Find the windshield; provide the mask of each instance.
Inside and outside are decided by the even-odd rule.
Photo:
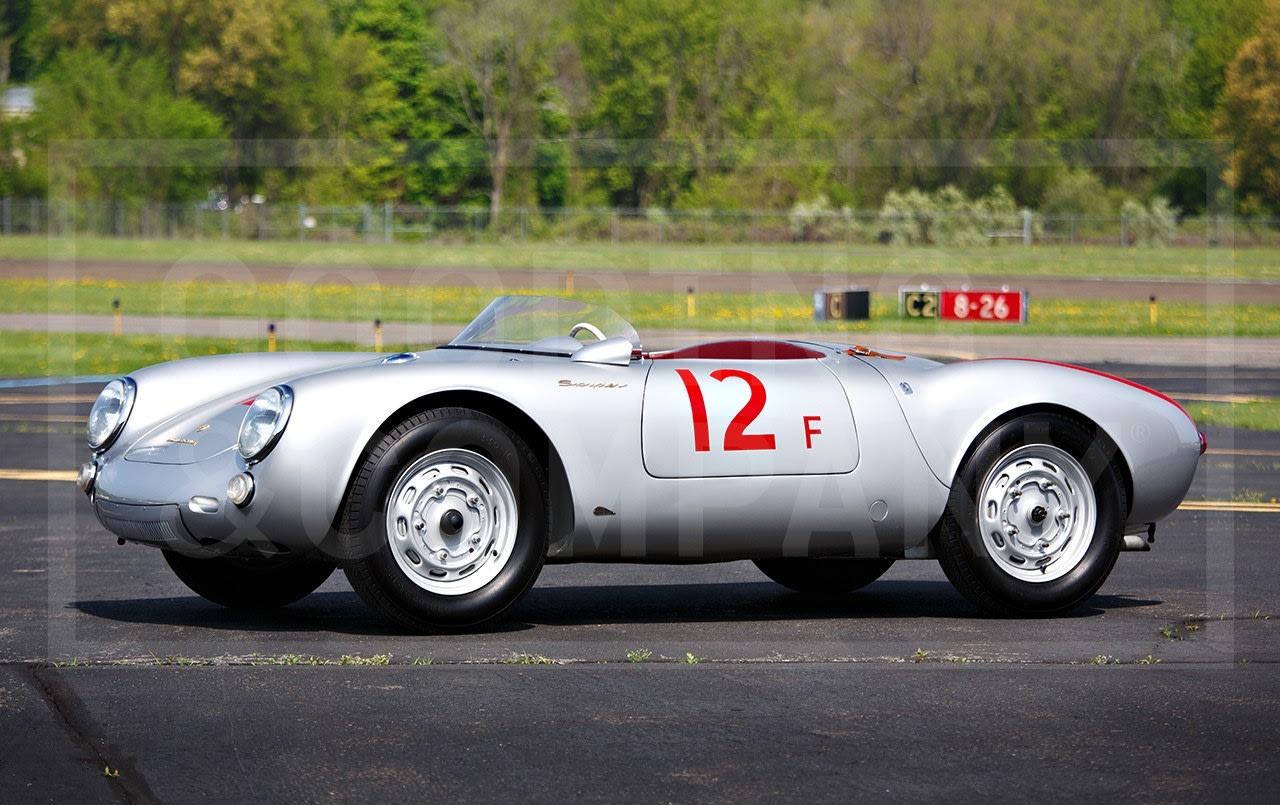
[[[585,344],[606,338],[621,337],[628,339],[635,350],[641,349],[639,337],[633,327],[617,313],[606,307],[563,298],[524,296],[502,296],[494,300],[451,342],[450,346],[484,347],[559,354],[570,354]]]

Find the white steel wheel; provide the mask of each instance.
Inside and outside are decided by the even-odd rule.
[[[1016,449],[999,460],[982,483],[977,508],[978,527],[987,550],[999,569],[1016,579],[1033,583],[1043,583],[1059,579],[1075,568],[1086,554],[1092,541],[1096,523],[1097,502],[1093,487],[1080,463],[1064,450],[1048,444],[1033,444]]]
[[[482,588],[498,576],[513,554],[519,513],[514,492],[506,477],[490,460],[468,449],[445,449],[428,454],[406,468],[394,483],[388,498],[385,533],[394,558],[406,577],[424,590],[441,595],[463,595]]]
[[[356,593],[374,609],[400,626],[415,631],[470,629],[498,617],[525,595],[537,578],[546,557],[550,528],[548,485],[542,462],[522,437],[488,414],[466,408],[435,408],[410,416],[373,442],[357,468],[340,517],[339,534],[343,570]]]
[[[1004,616],[1042,616],[1067,612],[1089,599],[1105,581],[1117,560],[1127,502],[1122,461],[1111,440],[1091,423],[1058,412],[1028,414],[993,426],[975,444],[957,472],[943,518],[932,540],[946,577],[967,600],[987,612]]]

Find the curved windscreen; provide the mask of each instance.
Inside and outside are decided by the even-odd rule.
[[[562,298],[525,296],[502,296],[491,302],[449,345],[455,346],[483,347],[564,354],[570,354],[582,346],[603,338],[622,337],[628,339],[635,350],[641,349],[640,339],[634,328],[616,312],[605,307]]]

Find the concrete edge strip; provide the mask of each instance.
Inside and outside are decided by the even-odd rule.
[[[18,393],[10,394],[0,393],[0,405],[32,405],[37,404],[41,405],[62,404],[81,404],[94,402],[97,398],[97,394],[66,394]]]
[[[105,383],[115,378],[117,375],[95,375],[91,376],[32,378],[18,378],[0,379],[0,389],[32,388],[87,383]],[[33,398],[33,402],[39,402],[40,398]]]
[[[87,417],[78,415],[34,414],[14,414],[0,413],[0,421],[9,422],[29,422],[53,424],[84,424]]]

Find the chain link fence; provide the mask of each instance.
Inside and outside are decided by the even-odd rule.
[[[850,247],[883,244],[952,245],[947,233],[966,232],[964,244],[1053,245],[1226,247],[1231,248],[1280,246],[1280,218],[1244,218],[1220,216],[1182,217],[1171,230],[1154,235],[1147,220],[1124,216],[1043,215],[1029,211],[995,214],[941,213],[893,215],[877,211],[791,212],[786,211],[581,209],[508,208],[495,218],[487,208],[374,204],[348,206],[261,202],[150,203],[119,201],[54,201],[0,198],[0,236],[42,234],[54,237],[197,240],[288,240],[305,242],[466,244],[475,243],[566,243],[772,245],[796,243]]]

